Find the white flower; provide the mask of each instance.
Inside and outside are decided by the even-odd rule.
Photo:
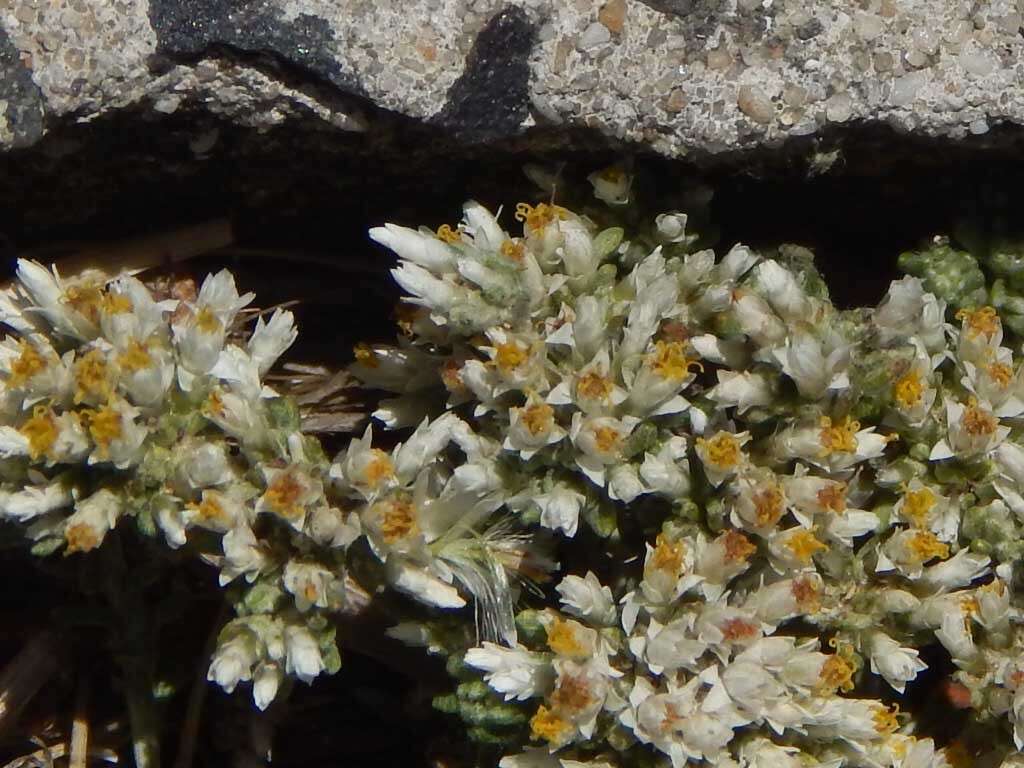
[[[649,669],[656,674],[683,668],[697,672],[697,662],[708,647],[695,636],[694,627],[694,617],[690,615],[670,622],[663,626],[652,618],[648,627],[644,653]]]
[[[292,559],[285,565],[282,581],[286,590],[294,596],[296,607],[300,612],[306,612],[313,606],[324,608],[340,605],[342,598],[342,584],[332,571],[317,562],[303,562]]]
[[[573,537],[577,530],[580,511],[585,500],[584,495],[562,483],[557,483],[546,493],[538,495],[533,498],[540,510],[540,525],[553,530],[562,530],[568,537]]]
[[[489,642],[484,642],[481,647],[468,649],[465,656],[465,662],[469,665],[485,672],[484,679],[495,690],[505,695],[505,700],[515,699],[520,701],[533,697],[540,696],[550,689],[554,681],[554,673],[550,664],[544,657],[529,651],[521,645],[514,648],[508,648]]]
[[[766,376],[748,371],[744,372],[719,369],[717,372],[718,384],[709,391],[708,395],[720,408],[737,407],[737,413],[741,415],[753,407],[769,405],[776,396],[774,383]]]
[[[820,340],[806,333],[797,333],[787,339],[784,348],[774,350],[774,356],[785,373],[794,380],[801,395],[809,399],[818,400],[831,390],[843,390],[849,387],[849,379],[846,369],[849,363],[850,349],[849,344],[841,344],[826,353]]]
[[[606,467],[620,463],[625,442],[639,422],[637,418],[630,416],[625,416],[621,419],[606,416],[586,417],[578,412],[574,414],[569,436],[577,448],[576,463],[584,474],[598,486],[604,486],[606,477]]]
[[[689,463],[686,459],[687,451],[687,439],[683,436],[673,435],[664,442],[655,453],[646,452],[639,472],[644,484],[653,492],[658,493],[670,499],[676,499],[686,496],[690,489]]]
[[[886,295],[873,314],[872,320],[878,332],[880,342],[885,345],[915,337],[919,338],[931,353],[945,347],[945,325],[944,320],[946,304],[930,293],[926,293],[919,278],[907,276],[891,283]]]
[[[920,578],[924,570],[925,563],[936,558],[944,559],[949,556],[949,546],[938,539],[930,530],[908,529],[895,532],[878,551],[877,573],[895,570],[912,579]]]
[[[959,332],[956,358],[962,362],[971,362],[977,364],[984,364],[993,356],[1001,344],[1003,333],[1001,321],[995,309],[989,305],[971,310],[958,310],[956,317],[963,322]]]
[[[978,651],[974,641],[970,625],[970,618],[959,612],[951,612],[944,615],[942,619],[940,628],[935,630],[935,636],[949,652],[955,662],[968,662],[974,658]]]
[[[965,548],[957,552],[953,557],[925,568],[919,582],[936,592],[942,592],[964,586],[987,573],[990,560],[987,556],[974,553]]]
[[[760,262],[756,270],[756,280],[759,288],[778,315],[787,323],[806,321],[811,315],[811,302],[791,272],[772,259]]]
[[[87,552],[99,547],[107,533],[112,530],[123,511],[124,502],[121,496],[108,489],[101,489],[90,496],[77,502],[74,513],[67,518],[64,529],[64,536],[67,542],[66,553]]]
[[[608,492],[609,498],[628,504],[641,495],[648,492],[648,488],[644,484],[637,469],[634,465],[626,463],[615,466],[608,472]]]
[[[994,452],[993,458],[1000,473],[993,483],[995,488],[1007,505],[1020,519],[1024,519],[1024,472],[1024,449],[1016,443],[1007,441],[999,445]]]
[[[21,523],[71,505],[74,500],[71,485],[58,480],[41,485],[26,485],[17,491],[0,490],[0,517]]]
[[[207,676],[208,680],[216,683],[228,693],[233,692],[238,683],[252,679],[252,668],[259,659],[259,642],[255,635],[246,628],[234,633],[230,639],[219,644],[214,653]]]
[[[871,671],[885,678],[891,687],[901,694],[904,692],[906,683],[915,679],[918,673],[928,668],[926,664],[920,660],[918,651],[912,648],[905,648],[883,632],[874,632],[868,639]]]
[[[456,255],[451,246],[431,233],[425,233],[388,223],[383,226],[371,228],[369,232],[370,238],[393,251],[402,259],[424,268],[437,275],[441,275],[454,272]]]
[[[732,312],[743,333],[761,347],[772,347],[783,342],[787,335],[786,327],[764,299],[749,290],[738,289],[732,292]]]
[[[595,197],[611,205],[622,205],[629,202],[630,189],[632,182],[632,176],[625,172],[620,166],[610,166],[601,170],[591,173],[587,178],[592,185]]]
[[[559,442],[565,437],[566,432],[555,420],[555,413],[553,408],[531,392],[524,407],[508,409],[510,422],[504,446],[508,450],[517,451],[523,459],[528,460],[539,450]]]
[[[298,333],[295,327],[293,314],[288,310],[276,309],[269,320],[265,323],[262,315],[258,317],[256,325],[247,344],[247,349],[261,376],[265,375],[281,356],[296,340]]]
[[[659,214],[655,219],[655,225],[659,235],[665,242],[672,243],[684,242],[687,238],[686,234],[687,214],[676,212]]]
[[[405,261],[390,271],[398,285],[410,295],[408,302],[426,307],[433,312],[443,315],[449,312],[460,300],[464,300],[468,293],[466,289],[458,286],[449,278],[440,279],[428,270],[413,263]]]
[[[308,684],[324,670],[324,662],[317,641],[306,627],[293,625],[285,627],[284,632],[286,671]]]
[[[219,582],[222,587],[242,574],[249,583],[253,582],[267,563],[267,556],[249,525],[242,524],[228,531],[222,538],[224,557],[220,562],[221,568]]]
[[[738,280],[755,266],[761,257],[747,246],[740,244],[736,244],[726,254],[716,268],[717,277],[723,282],[732,283]]]
[[[204,375],[213,368],[223,348],[227,333],[238,312],[252,301],[254,294],[239,295],[236,288],[234,278],[229,271],[223,270],[217,274],[207,276],[202,285],[195,303],[189,307],[189,312],[172,316],[172,331],[180,363],[186,374]],[[179,382],[186,391],[191,390],[191,379],[189,375],[179,376]]]
[[[930,460],[934,461],[954,457],[970,459],[986,456],[998,447],[1010,433],[1010,427],[1000,426],[998,417],[993,413],[989,405],[972,399],[966,405],[947,397],[946,404],[947,437],[936,443],[930,454]]]
[[[258,665],[253,676],[253,700],[258,709],[264,711],[275,698],[284,674],[279,664],[272,662],[263,662]]]
[[[390,558],[387,563],[387,575],[389,583],[397,590],[413,598],[426,605],[442,608],[460,608],[466,605],[466,601],[452,585],[425,571],[397,558]]]
[[[749,432],[733,433],[720,430],[708,439],[698,438],[696,442],[696,451],[703,464],[705,473],[710,483],[715,487],[719,486],[728,478],[734,475],[746,465],[747,459],[742,448],[750,439]]]
[[[591,624],[610,626],[616,623],[618,615],[614,603],[612,593],[609,587],[603,586],[593,572],[588,571],[584,578],[573,575],[566,575],[557,587],[565,610]]]

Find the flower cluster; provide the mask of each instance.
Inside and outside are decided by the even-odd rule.
[[[98,548],[122,519],[131,518],[145,534],[163,537],[170,548],[188,546],[219,569],[222,586],[239,579],[254,586],[236,618],[223,630],[209,676],[229,691],[241,680],[253,679],[256,704],[266,707],[286,672],[307,681],[336,664],[332,630],[320,613],[346,605],[344,547],[353,537],[342,515],[324,496],[329,465],[316,442],[301,433],[295,409],[262,382],[265,374],[297,337],[291,313],[279,309],[244,332],[244,310],[254,296],[240,295],[229,271],[209,276],[198,289],[189,279],[153,290],[132,275],[109,277],[92,271],[67,279],[31,261],[20,261],[15,284],[0,296],[0,320],[14,332],[0,343],[0,409],[0,519],[23,525],[37,555],[87,553]]]
[[[805,250],[789,245],[764,255],[738,244],[722,256],[696,248],[684,214],[669,211],[629,237],[613,222],[630,199],[629,175],[613,168],[590,177],[596,196],[610,207],[584,215],[552,203],[518,204],[508,230],[482,204],[468,202],[461,223],[434,231],[387,224],[369,234],[400,257],[392,275],[408,295],[399,311],[400,342],[358,346],[353,371],[367,387],[388,393],[373,416],[391,430],[419,424],[410,443],[437,430],[459,445],[444,458],[443,482],[399,470],[400,454],[372,449],[369,431],[334,475],[366,497],[362,519],[380,556],[420,569],[404,588],[434,606],[460,605],[444,584],[461,583],[467,596],[485,591],[452,577],[439,543],[452,528],[485,541],[495,519],[556,535],[558,555],[570,571],[556,584],[560,602],[525,609],[503,632],[480,631],[471,648],[446,647],[426,625],[398,627],[395,635],[458,656],[508,702],[523,708],[529,723],[502,766],[630,765],[656,754],[673,765],[929,767],[996,764],[1024,741],[1024,671],[1014,579],[1024,517],[1024,444],[1017,441],[1024,412],[1024,373],[982,282],[952,310],[916,276],[894,281],[877,309],[838,311]],[[938,648],[953,664],[948,707],[968,709],[973,722],[1006,734],[1002,739],[959,739],[939,749],[898,702],[928,665],[920,651]],[[594,533],[607,539],[607,558],[579,558],[578,547],[595,547]],[[574,557],[595,566],[573,572]],[[460,498],[456,513],[443,500]]]

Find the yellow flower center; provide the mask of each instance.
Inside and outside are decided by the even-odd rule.
[[[722,542],[725,550],[725,559],[730,562],[740,562],[744,563],[757,551],[757,547],[742,533],[733,529],[731,529],[724,534]]]
[[[936,496],[931,489],[925,487],[915,490],[909,490],[905,492],[902,510],[903,515],[909,519],[918,527],[926,526],[929,513],[937,502]]]
[[[568,211],[560,206],[540,203],[536,206],[532,206],[526,203],[518,203],[516,207],[515,219],[520,222],[525,222],[526,228],[532,232],[538,232],[556,219],[568,219]]]
[[[407,336],[412,335],[414,322],[423,314],[422,308],[406,303],[400,303],[396,305],[394,312],[396,323],[402,332]]]
[[[101,296],[101,305],[104,311],[109,314],[123,314],[130,313],[134,308],[131,299],[126,295],[107,291]]]
[[[822,507],[831,511],[837,514],[842,514],[847,509],[846,494],[846,483],[832,483],[818,491],[816,495],[817,501]]]
[[[533,740],[543,740],[553,743],[558,743],[563,739],[570,726],[566,721],[544,705],[540,705],[536,713],[530,720],[531,733]]]
[[[601,375],[594,371],[589,371],[579,376],[576,383],[577,396],[583,399],[604,401],[608,400],[613,390],[613,384],[610,378]]]
[[[949,553],[949,546],[939,540],[932,532],[918,530],[909,538],[908,547],[914,558],[919,562],[925,562],[935,557],[946,558]]]
[[[965,432],[974,437],[981,437],[994,434],[998,426],[998,419],[989,411],[978,406],[976,401],[972,398],[965,409],[962,418],[962,426]]]
[[[524,259],[524,246],[521,242],[513,240],[505,240],[500,247],[501,254],[513,261],[520,262]]]
[[[498,343],[495,352],[495,363],[501,372],[508,374],[517,369],[527,361],[529,356],[528,350],[524,349],[517,342]]]
[[[721,432],[709,440],[698,439],[698,445],[704,448],[707,462],[721,469],[731,469],[737,466],[740,460],[741,453],[739,441],[730,433]]]
[[[458,243],[461,239],[461,233],[458,229],[453,230],[451,226],[447,224],[444,224],[437,228],[436,234],[439,239],[446,243],[451,244]]]
[[[647,360],[649,366],[659,377],[672,381],[683,381],[690,373],[690,366],[695,366],[700,372],[704,370],[702,364],[697,361],[686,356],[686,343],[679,341],[657,341],[653,352],[648,355]]]
[[[857,448],[857,441],[856,434],[860,427],[860,423],[845,417],[835,425],[829,417],[822,417],[820,423],[820,441],[825,456],[840,452],[847,453],[854,453]]]
[[[883,705],[879,705],[876,709],[873,715],[874,729],[881,735],[891,734],[898,730],[900,726],[898,721],[899,709],[898,705],[894,704],[891,709]]]
[[[819,695],[832,695],[839,689],[848,692],[855,687],[852,677],[855,669],[848,661],[838,654],[828,656],[820,671],[817,687]]]
[[[64,293],[64,301],[85,318],[94,323],[98,321],[100,307],[103,301],[103,294],[98,285],[69,286]]]
[[[371,488],[376,488],[384,481],[394,476],[394,466],[389,456],[383,451],[379,449],[371,449],[372,457],[367,464],[364,471],[365,482]]]
[[[559,679],[557,687],[551,696],[551,702],[555,710],[563,712],[581,712],[593,703],[595,699],[594,693],[585,677],[581,676],[565,675]]]
[[[738,617],[729,619],[723,623],[720,628],[726,641],[733,641],[745,639],[752,637],[758,632],[759,627],[754,623]]]
[[[133,339],[129,344],[127,349],[118,358],[118,364],[121,369],[129,374],[148,369],[153,365],[153,359],[144,345],[137,340]]]
[[[547,642],[552,651],[562,656],[575,657],[588,656],[588,649],[581,643],[575,626],[569,622],[556,617],[546,627]]]
[[[753,501],[755,508],[756,520],[758,525],[763,527],[775,524],[781,517],[784,511],[784,498],[780,487],[776,484],[772,484],[759,490],[753,494]]]
[[[679,573],[682,568],[683,560],[683,545],[678,542],[672,542],[662,533],[656,537],[656,545],[651,556],[651,565],[654,569],[675,575]]]
[[[527,407],[521,411],[521,419],[531,435],[536,436],[549,432],[552,428],[554,423],[553,416],[554,411],[552,407],[543,403],[539,403]]]
[[[798,608],[805,612],[812,612],[818,609],[820,601],[820,593],[818,585],[810,577],[801,577],[793,580],[790,591],[796,602]]]
[[[355,360],[360,364],[368,368],[378,368],[380,364],[375,351],[367,344],[360,342],[354,346],[353,351]]]
[[[303,512],[303,506],[299,503],[305,491],[304,486],[293,471],[285,471],[278,474],[270,484],[265,493],[266,502],[274,512],[288,519],[300,517]]]
[[[1000,321],[996,310],[989,305],[973,310],[962,309],[956,313],[956,319],[963,321],[963,327],[967,330],[969,338],[975,338],[981,334],[990,339],[997,333],[1000,327]]]
[[[67,543],[66,550],[66,554],[90,551],[98,547],[101,542],[99,537],[91,526],[84,523],[75,523],[66,527],[65,534],[65,538]]]
[[[994,362],[985,367],[990,377],[1000,388],[1004,389],[1008,387],[1012,379],[1013,374],[1013,370],[1008,364],[999,362]]]
[[[20,352],[19,357],[12,362],[9,383],[11,387],[18,387],[23,385],[47,367],[44,359],[39,353],[35,346],[24,339],[18,341]]]
[[[111,442],[122,436],[122,418],[120,413],[108,405],[96,411],[89,412],[89,431],[92,438],[100,450],[100,454],[105,456],[109,450]]]
[[[912,369],[896,381],[893,387],[893,397],[902,408],[907,409],[914,407],[921,401],[924,388],[922,381],[917,371]]]
[[[625,178],[625,172],[620,168],[616,166],[609,166],[601,171],[599,174],[599,178],[606,182],[614,184],[619,183]]]
[[[229,517],[223,505],[214,495],[207,493],[199,504],[194,506],[197,513],[202,519],[210,521],[227,521]]]
[[[801,529],[790,535],[785,542],[786,548],[790,550],[796,560],[804,564],[810,563],[813,556],[816,552],[828,549],[827,545],[819,540],[809,531]]]
[[[409,499],[401,498],[382,502],[382,517],[380,529],[385,543],[390,545],[417,532],[418,528],[415,506]]]
[[[593,430],[594,439],[597,449],[602,453],[607,454],[616,450],[619,445],[621,438],[621,434],[616,428],[608,426],[599,426]]]
[[[219,390],[211,390],[202,407],[202,411],[204,415],[208,416],[223,417],[225,410],[222,396]]]
[[[454,359],[447,359],[443,365],[440,372],[440,376],[443,384],[448,391],[452,393],[458,393],[466,391],[466,386],[463,380],[461,365]]]
[[[46,406],[38,405],[33,408],[33,414],[18,431],[29,440],[29,453],[32,460],[36,460],[46,454],[56,441],[58,434],[57,424],[52,411]]]
[[[216,333],[220,331],[222,327],[220,320],[214,312],[207,306],[202,306],[196,316],[196,324],[199,329],[205,333],[210,334]]]
[[[103,353],[99,349],[94,349],[81,358],[75,365],[76,391],[74,397],[74,403],[80,403],[90,397],[103,400],[108,399],[110,392],[110,388],[107,361]]]

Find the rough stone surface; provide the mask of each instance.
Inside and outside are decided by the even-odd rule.
[[[374,132],[380,124],[402,118],[453,130],[462,140],[489,141],[520,134],[536,125],[587,128],[608,139],[635,142],[672,158],[775,146],[792,137],[813,136],[833,126],[876,121],[918,134],[962,138],[1002,124],[1024,123],[1022,0],[587,0],[347,0],[19,0],[0,0],[0,147],[29,146],[62,120],[88,120],[118,110],[144,108],[166,115],[184,107],[201,109],[256,128],[268,128],[294,117],[312,118],[332,129]],[[785,97],[796,88],[804,95],[797,105]]]

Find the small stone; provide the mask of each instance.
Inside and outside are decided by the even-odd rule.
[[[81,69],[85,61],[85,57],[82,50],[74,48],[66,48],[64,54],[64,61],[66,66],[72,71]]]
[[[972,135],[981,135],[987,133],[989,129],[988,121],[984,118],[980,118],[973,121],[969,124],[969,129]]]
[[[965,71],[972,75],[981,77],[991,73],[996,67],[996,63],[988,52],[974,45],[970,45],[960,54],[959,59],[961,65]]]
[[[62,37],[52,32],[45,32],[40,37],[40,43],[45,50],[52,52],[57,50],[61,45],[63,41]]]
[[[873,64],[876,71],[881,72],[886,72],[892,70],[894,63],[894,58],[889,52],[878,52],[873,55]]]
[[[664,105],[666,111],[673,114],[681,112],[686,106],[688,102],[685,92],[680,88],[676,88],[671,91]]]
[[[788,84],[783,88],[782,95],[783,100],[789,107],[801,107],[806,104],[808,94],[806,88],[792,84]]]
[[[852,100],[848,93],[843,92],[832,95],[826,102],[826,116],[830,122],[844,122],[851,117],[853,105]]]
[[[883,17],[888,18],[893,18],[896,14],[896,4],[895,0],[882,0],[879,10],[879,14]]]
[[[871,67],[871,59],[866,51],[856,51],[852,56],[852,62],[855,68],[860,72],[865,72]]]
[[[599,83],[599,72],[592,70],[581,73],[571,81],[571,86],[578,91],[584,91],[593,89]]]
[[[882,34],[884,28],[882,19],[876,15],[870,13],[862,12],[857,14],[854,20],[854,28],[856,33],[862,40],[869,41],[874,40]]]
[[[652,27],[647,37],[646,44],[648,48],[656,48],[665,43],[668,37],[667,32],[661,27]]]
[[[553,73],[559,74],[565,70],[569,54],[575,46],[575,41],[571,38],[562,38],[556,45],[552,61],[551,69]]]
[[[803,115],[803,110],[799,109],[786,109],[779,117],[779,123],[786,127],[789,127],[797,123]]]
[[[732,55],[726,47],[722,46],[708,51],[707,56],[707,67],[713,70],[726,70],[731,66],[733,59]]]
[[[26,5],[20,5],[15,11],[14,15],[16,20],[22,23],[29,24],[33,23],[36,19],[36,11],[32,8]]]
[[[943,36],[949,43],[960,44],[965,42],[972,36],[973,30],[973,26],[969,20],[961,19],[952,23],[945,31]]]
[[[897,78],[893,82],[893,86],[890,101],[895,106],[905,106],[911,103],[915,99],[918,92],[925,83],[927,79],[927,74],[923,71],[912,72]]]
[[[812,17],[809,21],[799,26],[796,31],[798,38],[802,40],[809,40],[815,37],[823,31],[824,27],[817,17]]]
[[[737,104],[740,110],[754,121],[763,124],[771,122],[774,112],[774,106],[772,102],[762,90],[755,86],[744,85],[739,88],[737,99]]]
[[[915,48],[906,52],[904,59],[911,67],[918,69],[928,65],[928,56],[921,50]]]
[[[1012,12],[997,20],[998,27],[1005,33],[1014,35],[1019,32],[1022,25],[1022,17],[1020,13]]]
[[[598,16],[598,21],[614,34],[620,34],[623,30],[626,17],[626,4],[625,0],[609,0],[600,10]]]
[[[918,27],[911,35],[911,45],[929,56],[937,52],[940,37],[939,32],[933,29],[925,27]]]
[[[609,42],[611,39],[611,34],[607,27],[598,22],[594,22],[587,27],[580,37],[577,46],[581,50],[587,50]]]
[[[555,26],[550,22],[542,25],[538,31],[537,36],[538,42],[547,42],[555,38],[557,31]]]

